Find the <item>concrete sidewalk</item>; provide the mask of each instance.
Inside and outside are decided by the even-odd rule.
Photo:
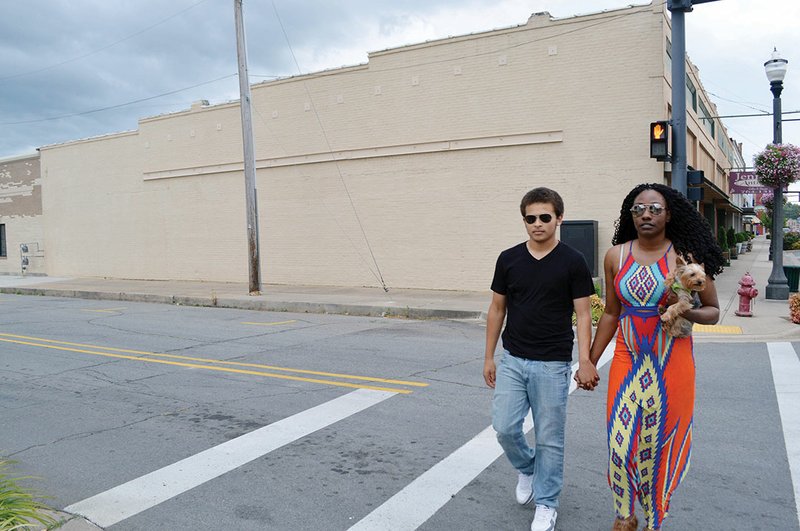
[[[419,319],[484,319],[491,297],[490,291],[476,292],[403,289],[359,288],[264,285],[260,296],[249,296],[247,283],[130,280],[95,278],[67,278],[0,276],[0,293],[70,297],[100,300],[131,301],[258,310],[369,316],[386,316]],[[769,241],[762,236],[753,240],[753,250],[734,260],[716,280],[722,316],[718,325],[695,331],[695,341],[753,341],[800,338],[800,326],[789,321],[788,302],[765,300],[764,295],[772,264],[768,259]],[[738,281],[748,271],[755,280],[759,295],[755,301],[753,317],[739,317],[734,314],[738,306]],[[787,260],[795,258],[787,253]]]
[[[272,311],[302,312],[370,316],[395,316],[416,319],[434,318],[483,320],[492,294],[488,291],[475,292],[393,289],[386,293],[379,288],[310,287],[306,286],[265,286],[260,296],[249,296],[246,283],[126,280],[95,278],[65,278],[0,276],[0,293],[70,297],[99,300],[131,301]],[[768,259],[769,241],[761,236],[753,241],[753,250],[734,260],[716,280],[722,318],[718,324],[694,331],[695,342],[749,342],[773,340],[800,341],[800,327],[789,320],[788,302],[764,300],[764,292],[773,265]],[[755,302],[753,318],[735,316],[738,305],[738,281],[748,271],[755,280],[759,295]],[[59,528],[65,531],[95,531],[100,529],[82,518],[59,512],[54,515],[65,523]]]

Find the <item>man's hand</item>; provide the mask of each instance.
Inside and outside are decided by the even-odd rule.
[[[486,359],[484,364],[483,373],[484,379],[488,387],[494,389],[496,380],[496,368],[495,364],[494,359]]]
[[[579,388],[591,391],[598,385],[600,378],[595,365],[588,361],[581,361],[574,377],[575,380]]]

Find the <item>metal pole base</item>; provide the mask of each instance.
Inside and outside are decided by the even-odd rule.
[[[765,298],[769,300],[789,300],[789,294],[790,293],[788,284],[768,284],[766,288]]]

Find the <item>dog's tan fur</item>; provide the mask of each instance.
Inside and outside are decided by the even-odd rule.
[[[674,291],[678,298],[677,302],[667,307],[661,316],[662,323],[672,337],[685,337],[691,335],[692,323],[681,316],[685,311],[693,307],[693,293],[704,290],[706,283],[706,274],[702,264],[687,263],[682,257],[677,256],[677,266],[674,271],[670,271],[666,277],[664,282],[667,288]]]
[[[626,518],[622,518],[618,517],[616,518],[611,531],[636,531],[638,528],[638,521],[637,517],[633,514]]]

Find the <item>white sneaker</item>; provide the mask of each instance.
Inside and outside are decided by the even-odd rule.
[[[535,515],[530,527],[531,531],[554,531],[557,518],[557,513],[556,509],[543,505],[536,505]]]
[[[524,505],[529,503],[534,499],[533,490],[533,475],[527,475],[520,472],[518,476],[518,482],[515,491],[516,499],[517,503]]]

